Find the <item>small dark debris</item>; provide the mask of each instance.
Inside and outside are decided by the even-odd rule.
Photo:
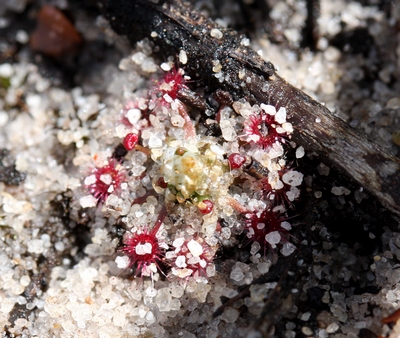
[[[331,41],[332,45],[345,52],[356,54],[361,54],[365,56],[369,54],[371,47],[374,46],[373,40],[372,36],[368,33],[368,28],[360,27],[362,28],[356,28],[352,30],[341,32],[334,37]]]
[[[358,337],[361,338],[378,338],[378,337],[375,333],[368,329],[364,328],[363,328],[361,329],[360,329]]]
[[[73,194],[71,190],[67,190],[67,191],[57,195],[54,199],[50,202],[53,209],[52,208],[51,215],[54,217],[59,217],[62,222],[64,225],[68,225],[70,221],[70,205],[72,198]]]
[[[25,180],[26,176],[26,173],[21,173],[17,170],[13,160],[10,155],[9,151],[5,149],[0,149],[0,182],[4,182],[7,185],[11,185],[18,186],[21,182]]]
[[[112,158],[113,158],[119,162],[122,162],[128,152],[121,142],[120,144],[116,146],[112,154]]]
[[[373,285],[369,285],[371,286],[367,286],[360,288],[355,288],[354,290],[354,294],[357,295],[361,295],[365,293],[376,294],[377,294],[380,292],[381,288],[377,286]]]
[[[213,123],[209,124],[205,124],[207,129],[205,133],[206,136],[211,136],[218,137],[222,135],[222,130],[221,132],[220,125],[217,123]]]
[[[326,291],[316,286],[308,289],[307,290],[307,294],[309,303],[313,305],[313,309],[319,311],[326,310],[327,305],[325,303],[321,302],[325,292]]]

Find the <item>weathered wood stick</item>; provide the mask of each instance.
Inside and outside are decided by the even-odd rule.
[[[322,160],[338,168],[379,199],[381,203],[394,213],[400,214],[400,160],[386,152],[377,145],[371,142],[305,93],[289,84],[276,73],[273,64],[265,61],[251,49],[247,47],[243,36],[233,31],[220,27],[185,5],[181,1],[111,0],[103,0],[106,15],[116,33],[127,35],[132,42],[146,37],[153,41],[163,55],[178,55],[181,50],[187,54],[187,62],[182,66],[187,74],[197,80],[211,92],[218,88],[228,91],[236,101],[242,97],[254,103],[268,103],[278,107],[286,107],[289,120],[295,128],[293,140],[311,152],[317,153]]]

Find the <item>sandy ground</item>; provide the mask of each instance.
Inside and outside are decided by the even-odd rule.
[[[187,115],[159,102],[156,87],[175,64],[156,58],[148,39],[132,47],[125,38],[115,34],[95,5],[60,0],[50,2],[70,18],[79,35],[65,38],[73,44],[63,51],[43,51],[33,41],[39,10],[47,1],[6,1],[0,4],[0,219],[0,320],[3,337],[255,337],[262,326],[272,322],[273,337],[398,337],[400,327],[394,319],[383,325],[382,320],[399,308],[400,295],[399,272],[400,247],[399,218],[386,210],[366,191],[342,173],[321,162],[317,154],[300,155],[299,144],[277,159],[296,159],[295,172],[303,173],[300,194],[286,215],[291,228],[288,242],[276,236],[269,237],[266,252],[249,242],[243,219],[226,197],[228,193],[255,213],[265,207],[254,192],[254,180],[239,186],[233,181],[243,172],[224,171],[229,153],[246,152],[262,162],[263,156],[251,145],[245,149],[237,140],[250,114],[259,112],[258,107],[237,108],[225,117],[222,138],[207,138],[204,126],[197,119],[193,123],[197,141],[189,143]],[[389,152],[398,156],[400,147],[400,76],[398,60],[400,55],[400,3],[381,1],[321,1],[317,21],[318,33],[315,49],[302,45],[307,14],[305,1],[270,1],[270,23],[264,23],[250,5],[245,13],[235,1],[214,7],[211,1],[197,1],[193,5],[222,24],[246,31],[253,49],[276,66],[280,75],[322,103],[338,116]],[[194,153],[195,164],[213,178],[211,187],[204,188],[212,199],[215,210],[209,216],[199,213],[198,201],[190,198],[190,204],[177,202],[189,185],[172,192],[152,194],[152,180],[161,176],[176,188],[178,178],[167,169],[169,161],[174,161],[180,146]],[[170,252],[165,276],[154,266],[143,272],[152,276],[135,277],[135,272],[127,267],[129,255],[120,250],[129,237],[155,224],[167,199],[168,213],[153,244]],[[140,129],[143,147],[151,151],[129,151],[118,170],[127,172],[118,193],[107,192],[108,198],[98,207],[89,187],[96,169],[106,166],[127,133],[137,133]],[[192,273],[184,269],[183,250],[204,261],[203,271],[195,275],[200,261],[190,265]],[[218,317],[211,316],[224,301],[238,295]],[[145,106],[154,103],[156,112],[146,126]],[[209,153],[195,153],[205,143]],[[135,252],[147,252],[148,247],[140,246]],[[250,17],[257,21],[252,27],[246,20]],[[207,166],[210,156],[216,159],[212,166]],[[204,182],[197,180],[197,190]]]

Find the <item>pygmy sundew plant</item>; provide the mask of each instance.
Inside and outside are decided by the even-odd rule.
[[[252,241],[251,254],[256,254],[261,248],[264,255],[270,250],[281,248],[284,254],[289,254],[294,247],[290,242],[287,206],[298,197],[303,176],[300,172],[289,168],[286,157],[293,147],[293,143],[289,142],[293,127],[286,119],[285,107],[276,108],[266,104],[252,106],[244,100],[234,101],[229,94],[219,90],[217,97],[227,98],[212,112],[199,111],[200,101],[205,99],[190,91],[184,70],[172,62],[162,64],[163,73],[158,80],[153,80],[148,93],[137,98],[124,106],[122,124],[115,126],[127,155],[117,163],[111,159],[106,167],[95,170],[84,182],[90,193],[102,202],[112,193],[120,205],[129,205],[129,210],[120,217],[127,228],[120,251],[128,260],[126,267],[133,267],[139,275],[154,275],[161,265],[169,267],[166,272],[170,278],[186,280],[191,279],[205,283],[216,274],[213,262],[219,246],[237,242],[234,233],[245,232],[248,240],[243,246]],[[201,123],[195,122],[193,113],[203,114],[208,124],[218,124],[222,131],[220,135],[207,133]],[[118,194],[117,188],[127,179],[128,193]],[[130,178],[121,174],[118,166],[126,167]],[[182,95],[186,95],[184,104],[181,100]]]

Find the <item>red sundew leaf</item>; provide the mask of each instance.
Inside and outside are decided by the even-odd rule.
[[[92,195],[97,199],[98,199],[99,203],[103,203],[112,192],[118,192],[121,187],[121,185],[127,178],[127,173],[120,165],[116,160],[110,159],[106,165],[100,168],[93,169],[92,174],[95,178],[94,182],[87,185],[87,188]]]
[[[165,73],[164,77],[160,80],[155,82],[155,84],[152,89],[151,92],[159,103],[163,105],[169,106],[172,101],[178,97],[178,91],[182,88],[187,88],[185,84],[185,80],[184,78],[182,69],[178,69],[174,67],[169,71]]]
[[[163,251],[157,238],[156,235],[158,229],[155,228],[150,231],[146,228],[140,233],[136,233],[129,236],[124,239],[124,246],[121,251],[127,255],[129,259],[129,266],[136,266],[136,275],[140,271],[143,275],[143,270],[148,266],[154,263],[159,268],[159,263],[162,259],[163,255]]]
[[[139,231],[126,237],[123,242],[125,246],[120,250],[128,256],[129,260],[129,267],[136,266],[136,276],[140,270],[142,275],[146,268],[152,264],[155,264],[159,271],[161,270],[159,264],[162,260],[164,256],[164,250],[157,236],[158,231],[162,225],[163,221],[167,214],[167,210],[164,204],[160,211],[152,229],[150,230],[146,227]]]
[[[257,213],[250,213],[246,214],[245,227],[246,232],[247,230],[247,236],[251,242],[255,241],[259,243],[262,248],[266,249],[269,245],[265,237],[267,234],[277,231],[283,238],[287,236],[288,231],[282,227],[281,223],[288,219],[278,213],[271,210],[266,209],[259,215],[259,217]]]
[[[172,99],[176,99],[177,97],[178,90],[183,86],[184,86],[185,81],[183,76],[179,69],[174,68],[165,74],[163,81],[165,83],[169,86],[170,89],[164,90],[166,89],[162,89],[163,93],[167,93]]]
[[[201,238],[182,240],[182,242],[174,251],[173,257],[168,260],[168,263],[171,267],[171,277],[174,276],[182,278],[188,278],[193,277],[195,278],[207,276],[207,268],[213,266],[213,262],[217,247],[210,246]]]
[[[273,116],[262,112],[258,113],[260,114],[255,114],[251,115],[246,123],[244,130],[248,140],[248,142],[255,144],[265,149],[272,147],[273,144],[278,141],[284,143],[285,139],[284,139],[283,135],[279,134],[276,130],[277,123],[275,121]]]

